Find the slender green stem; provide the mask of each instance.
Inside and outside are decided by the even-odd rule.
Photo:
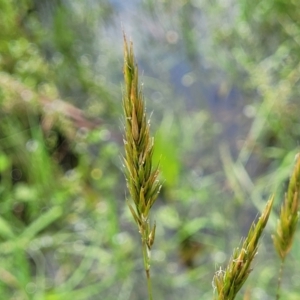
[[[146,232],[142,233],[142,249],[143,255],[144,267],[146,275],[147,284],[149,300],[153,300],[152,291],[151,281],[150,272],[150,251],[147,244],[147,237],[145,233]]]
[[[280,298],[280,291],[281,287],[282,279],[284,264],[285,260],[283,258],[281,261],[278,277],[277,287],[276,300],[279,300]]]

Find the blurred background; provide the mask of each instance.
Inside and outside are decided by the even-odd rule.
[[[225,266],[233,250],[240,242],[272,193],[276,193],[276,202],[253,266],[253,271],[237,299],[274,299],[280,262],[274,250],[271,237],[296,154],[299,150],[300,4],[296,1],[267,0],[263,1],[143,0],[0,0],[0,299],[25,300],[87,300],[91,299],[138,300],[147,298],[139,235],[125,202],[127,195],[122,163],[123,147],[123,120],[121,103],[123,84],[123,30],[133,42],[155,142],[155,162],[160,162],[163,187],[152,212],[152,220],[157,222],[157,232],[152,254],[152,282],[155,299],[213,299],[212,279],[215,271]],[[286,262],[283,278],[283,300],[299,299],[300,240],[297,233],[292,251]]]

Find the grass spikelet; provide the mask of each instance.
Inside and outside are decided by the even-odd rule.
[[[144,264],[147,279],[149,299],[152,299],[151,283],[150,276],[150,251],[154,242],[156,225],[151,227],[149,218],[150,210],[157,198],[161,185],[157,178],[159,174],[158,168],[153,168],[152,164],[153,144],[153,138],[150,137],[150,126],[146,116],[145,107],[142,90],[138,81],[138,68],[135,62],[132,42],[128,43],[124,34],[124,70],[125,90],[123,96],[123,106],[125,117],[125,137],[124,141],[125,149],[125,156],[124,160],[125,174],[129,191],[134,204],[132,206],[128,201],[128,206],[141,234]]]
[[[264,229],[266,225],[270,214],[274,199],[273,195],[267,203],[265,208],[256,224],[253,223],[250,228],[248,235],[242,243],[240,248],[235,249],[226,269],[224,270],[221,269],[216,272],[213,281],[213,285],[217,292],[217,300],[233,300],[240,289],[248,277],[251,271],[251,264],[254,258],[257,253],[258,245],[259,240]]]
[[[299,217],[298,207],[299,207],[300,180],[300,158],[299,153],[296,157],[296,161],[293,172],[290,179],[287,192],[285,195],[284,201],[281,207],[280,216],[279,220],[278,220],[276,233],[272,236],[275,249],[280,257],[281,263],[278,280],[277,293],[276,299],[280,299],[280,289],[284,263],[286,257],[291,249]]]

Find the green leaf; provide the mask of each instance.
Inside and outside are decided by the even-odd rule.
[[[10,239],[15,237],[15,236],[12,229],[11,229],[10,225],[5,219],[0,216],[0,236],[6,239]]]
[[[38,219],[33,222],[25,229],[21,235],[22,238],[31,239],[36,236],[36,234],[48,226],[56,220],[62,215],[62,208],[58,206],[54,206],[56,207],[53,207],[48,211],[41,215]]]
[[[10,161],[8,157],[5,154],[1,153],[0,154],[0,172],[2,172],[6,170],[9,166],[10,165]]]

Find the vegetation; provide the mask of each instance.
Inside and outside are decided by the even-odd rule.
[[[126,90],[123,100],[123,104],[125,119],[125,140],[124,140],[126,156],[123,161],[126,167],[126,178],[129,191],[135,206],[135,210],[129,202],[128,205],[141,235],[144,266],[148,285],[149,299],[153,299],[151,286],[150,269],[150,253],[154,242],[155,236],[156,224],[151,228],[149,215],[151,208],[157,199],[160,188],[160,184],[158,178],[159,173],[158,169],[153,169],[152,165],[153,145],[153,138],[150,137],[150,125],[147,121],[142,92],[138,80],[138,69],[134,59],[132,42],[129,47],[124,35],[124,70],[123,68]]]
[[[298,299],[299,265],[300,261],[298,219],[299,161],[297,157],[293,173],[291,167],[298,148],[299,133],[298,102],[299,61],[298,40],[300,6],[295,1],[284,4],[280,1],[215,1],[211,4],[196,0],[180,1],[142,1],[138,4],[132,1],[125,7],[118,1],[0,0],[0,294],[3,299],[73,299],[147,299],[148,293],[142,270],[150,264],[149,251],[151,247],[151,278],[153,299],[233,299],[237,293],[236,299]],[[144,97],[137,85],[138,75],[131,46],[126,46],[125,81],[123,97],[126,148],[124,160],[119,158],[124,152],[121,126],[122,106],[121,96],[122,26],[134,42],[142,77]],[[141,166],[133,152],[136,146],[149,159]],[[140,104],[130,105],[132,90],[136,101],[146,98],[148,114]],[[156,199],[160,184],[155,181],[157,173],[155,165],[159,165],[162,187]],[[156,142],[154,148],[150,137],[149,118]],[[142,240],[142,246],[134,222],[138,225]],[[129,189],[127,195],[123,163]],[[275,196],[266,201],[273,192]],[[128,199],[129,210],[124,198]],[[152,224],[149,218],[150,206]]]

